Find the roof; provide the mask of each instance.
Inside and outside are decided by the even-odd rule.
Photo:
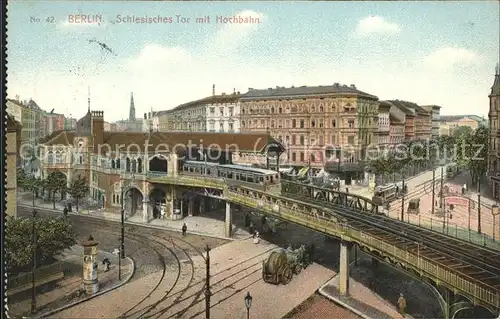
[[[182,104],[169,111],[173,112],[187,109],[196,106],[200,105],[204,105],[216,103],[228,103],[235,102],[239,99],[241,95],[240,94],[232,93],[234,94],[226,95],[215,95],[207,97],[193,101]]]
[[[475,115],[441,115],[440,117],[440,121],[443,122],[453,122],[461,120],[467,118],[471,119],[478,122],[483,122],[486,120],[485,119],[479,116]]]
[[[7,127],[7,131],[15,131],[22,128],[22,127],[21,123],[15,120],[15,118],[8,113],[6,113]]]
[[[391,100],[387,102],[389,102],[396,107],[402,111],[405,115],[409,115],[414,116],[417,110],[416,110],[415,106],[418,106],[414,103],[405,101],[395,100]]]
[[[499,64],[497,64],[495,70],[495,77],[493,85],[491,89],[490,97],[491,96],[497,95],[496,96],[500,95],[500,68]]]
[[[246,152],[262,152],[269,145],[274,144],[283,149],[283,145],[278,141],[266,133],[238,133],[184,132],[113,132],[105,131],[103,134],[103,141],[104,145],[100,148],[103,154],[110,150],[114,151],[120,149],[127,148],[131,151],[139,150],[144,151],[145,147],[150,151],[170,151],[174,150],[185,151],[186,147],[199,148],[206,148]],[[58,131],[53,133],[41,143],[45,145],[72,145],[73,137],[77,136],[75,131]]]
[[[389,112],[391,107],[391,104],[385,101],[381,101],[379,104],[379,111],[383,110],[384,111]]]
[[[404,124],[404,122],[397,118],[394,114],[390,113],[389,116],[391,125],[392,124]]]
[[[349,86],[345,85],[341,85],[337,82],[332,85],[324,86],[307,86],[295,87],[293,86],[289,88],[284,87],[280,87],[264,89],[251,89],[241,97],[241,100],[250,99],[279,98],[283,98],[297,96],[319,95],[323,94],[327,95],[332,94],[353,94],[376,100],[378,100],[377,96],[369,94],[359,90],[353,85]]]

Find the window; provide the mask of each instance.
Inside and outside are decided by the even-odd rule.
[[[211,130],[214,130],[214,124],[215,123],[211,122],[210,125],[209,124]]]
[[[335,128],[336,126],[336,120],[332,120],[332,127]]]
[[[220,109],[220,115],[223,116],[224,114],[224,109],[222,106]]]
[[[304,152],[300,152],[300,161],[303,162],[304,160]]]
[[[229,107],[229,116],[232,116],[230,117],[234,116],[234,108],[233,107]]]
[[[324,121],[325,120],[321,119],[319,121],[319,128],[323,128],[324,126]]]
[[[292,161],[295,162],[296,160],[296,153],[292,153]]]
[[[142,160],[143,159],[139,158],[137,160],[137,171],[138,173],[142,173],[143,168],[142,165]]]
[[[219,130],[222,131],[224,130],[224,123],[220,123],[219,126]]]
[[[211,107],[210,110],[211,115],[213,115],[215,112],[215,108],[213,107]]]
[[[296,119],[292,119],[292,128],[296,128]]]
[[[319,107],[319,112],[322,113],[324,112],[324,107],[322,106]]]
[[[241,124],[242,127],[245,127],[245,121],[242,121]],[[232,124],[230,124],[230,127],[232,127]]]
[[[282,107],[279,107],[278,111],[281,115],[282,111]]]
[[[292,135],[291,141],[291,145],[296,145],[296,135]]]
[[[304,128],[305,124],[305,121],[304,120],[300,120],[300,128]]]
[[[320,146],[324,145],[324,140],[323,139],[324,137],[323,136],[319,136],[319,144]]]
[[[354,145],[354,138],[356,137],[352,136],[348,136],[348,144],[350,145]]]
[[[80,154],[79,157],[79,164],[83,164],[83,155]]]
[[[116,168],[119,169],[120,169],[120,160],[118,157],[116,160]]]
[[[126,166],[125,170],[126,172],[130,172],[131,168],[131,162],[129,158],[127,156],[126,161]]]
[[[304,142],[305,140],[303,135],[300,135],[300,145],[304,145]]]
[[[271,113],[275,113],[275,111],[274,107],[271,107],[270,111]]]
[[[271,122],[271,128],[274,128],[275,127],[275,123],[273,119]]]
[[[311,120],[311,128],[315,128],[316,124],[315,120]]]
[[[354,128],[354,120],[349,120],[348,123],[348,127],[350,128]]]
[[[229,123],[229,130],[232,131],[234,130],[234,124],[233,123]]]

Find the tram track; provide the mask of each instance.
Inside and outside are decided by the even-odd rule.
[[[246,259],[226,269],[211,274],[211,288],[224,284],[223,288],[216,290],[212,290],[212,297],[225,290],[230,288],[241,280],[257,274],[261,280],[262,261],[264,256],[275,248],[271,248],[259,254]],[[175,297],[175,302],[147,316],[140,317],[145,319],[152,318],[184,318],[186,313],[191,309],[205,300],[204,294],[206,286],[204,278],[191,284],[183,290],[169,296],[169,298]],[[255,259],[259,259],[248,266],[247,263]],[[241,276],[241,273],[248,273],[248,274]],[[188,294],[186,293],[192,291]]]
[[[500,289],[500,253],[461,241],[449,236],[427,230],[404,222],[380,215],[370,215],[350,209],[340,207],[321,201],[321,204],[330,209],[334,210],[334,214],[339,215],[347,219],[349,224],[363,231],[382,238],[387,241],[392,241],[394,244],[403,245],[410,249],[426,254],[431,258],[451,268],[459,270],[465,274],[474,274],[476,280],[496,289]],[[319,201],[304,196],[294,195],[296,200],[308,202],[317,205]]]

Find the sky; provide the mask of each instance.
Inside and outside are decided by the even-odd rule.
[[[217,94],[280,86],[355,84],[358,89],[377,96],[382,100],[397,99],[410,101],[423,105],[441,105],[441,114],[474,114],[488,116],[488,99],[500,53],[499,3],[494,1],[454,2],[339,2],[218,2],[10,1],[8,5],[8,77],[8,98],[34,99],[43,109],[79,118],[86,113],[89,86],[92,110],[103,110],[106,122],[128,118],[131,91],[134,93],[136,116],[141,117],[145,112],[171,109],[177,105],[211,95],[214,83]],[[225,23],[216,17],[252,17],[255,23]],[[143,21],[158,16],[162,17],[162,23],[133,23],[133,18]],[[76,15],[90,16],[86,22],[74,21]],[[211,21],[203,23],[195,19],[209,16]]]

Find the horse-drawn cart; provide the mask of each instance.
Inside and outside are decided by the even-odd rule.
[[[279,249],[272,252],[267,260],[263,261],[262,277],[265,282],[277,285],[280,284],[287,285],[291,280],[294,273],[298,274],[312,262],[311,249],[307,249],[303,244],[300,248],[294,250],[290,247],[287,249]]]

